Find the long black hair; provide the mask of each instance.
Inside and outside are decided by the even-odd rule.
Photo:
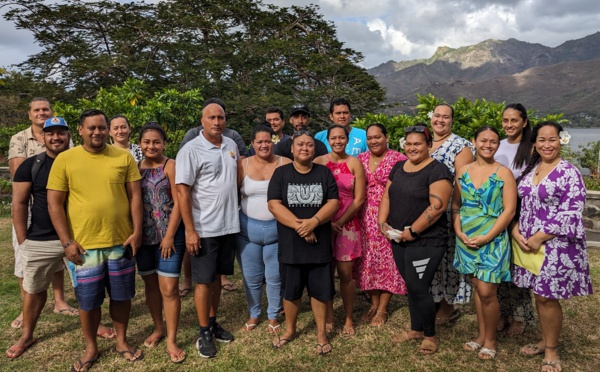
[[[518,112],[522,120],[527,123],[523,128],[520,142],[517,151],[513,160],[513,167],[516,169],[520,169],[531,160],[533,143],[530,140],[531,130],[532,132],[531,124],[528,118],[527,111],[525,107],[520,103],[512,103],[505,106],[503,113],[507,110],[510,109],[514,110]]]
[[[540,155],[537,151],[533,145],[536,142],[539,130],[545,126],[553,126],[556,130],[558,135],[563,131],[563,127],[559,124],[555,122],[551,121],[545,121],[539,123],[533,127],[532,131],[529,137],[529,141],[533,149],[529,162],[527,166],[523,171],[519,177],[517,178],[516,183],[519,184],[522,179],[529,173],[533,170],[533,169],[538,163],[540,159]]]

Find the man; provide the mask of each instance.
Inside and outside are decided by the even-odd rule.
[[[72,366],[75,371],[87,370],[93,365],[98,356],[96,331],[100,322],[104,294],[107,290],[110,298],[110,313],[116,332],[116,350],[128,361],[143,359],[143,352],[127,343],[126,335],[132,299],[135,293],[135,262],[133,257],[141,243],[142,225],[142,203],[140,182],[141,178],[135,161],[129,152],[106,144],[108,133],[108,117],[100,110],[87,110],[80,116],[78,131],[83,140],[83,144],[58,155],[52,167],[48,182],[48,209],[53,224],[68,259],[79,307],[79,314],[86,345],[85,354]]]
[[[7,357],[12,359],[20,357],[28,348],[36,342],[33,335],[38,319],[47,299],[47,290],[56,272],[64,269],[64,251],[50,220],[47,207],[46,186],[51,167],[56,156],[69,148],[70,138],[69,128],[63,118],[54,117],[45,121],[43,128],[43,140],[45,151],[37,155],[30,157],[23,161],[14,174],[13,181],[13,223],[21,253],[23,277],[22,286],[24,291],[23,300],[23,319],[22,334],[18,341],[9,348],[6,352]],[[30,214],[29,204],[33,195],[33,205],[31,209],[31,224],[28,229],[28,218]]]
[[[192,279],[196,284],[194,299],[200,326],[200,331],[196,346],[201,357],[212,358],[218,353],[213,341],[228,342],[234,341],[233,335],[221,327],[216,320],[221,291],[220,275],[233,275],[234,261],[234,235],[240,231],[238,215],[237,170],[240,160],[240,156],[235,142],[223,135],[226,123],[225,112],[219,104],[211,103],[203,109],[201,118],[202,130],[199,135],[184,146],[177,155],[176,170],[176,185],[180,209],[186,232],[186,247],[191,257],[191,265]]]
[[[273,131],[274,131],[276,138],[272,138],[275,145],[281,141],[292,137],[288,135],[283,133],[283,129],[285,122],[283,111],[278,107],[271,107],[266,110],[264,126],[270,126]],[[254,147],[250,146],[249,152],[249,156],[255,155]]]
[[[294,132],[307,131],[307,129],[310,124],[310,111],[306,104],[296,104],[292,106],[289,121],[293,128]],[[284,156],[292,160],[293,158],[291,148],[293,140],[293,136],[281,141],[275,145],[273,152],[276,155]],[[322,141],[315,141],[315,158],[328,153],[327,148]]]
[[[49,100],[37,97],[30,102],[30,108],[28,112],[28,117],[31,122],[31,126],[24,130],[17,133],[11,138],[9,148],[8,162],[11,179],[14,179],[15,172],[26,159],[32,157],[45,151],[43,128],[45,121],[53,115]],[[73,308],[65,301],[64,292],[64,267],[59,266],[53,278],[52,283],[53,291],[55,302],[54,309],[54,313],[77,316],[77,310]],[[21,296],[26,295],[22,288],[23,280],[23,273],[21,267],[21,256],[15,232],[13,229],[13,246],[15,254],[15,264],[14,275],[18,278],[21,289]],[[19,316],[11,322],[11,327],[16,328],[20,328],[23,323],[23,312]]]
[[[349,136],[348,144],[346,146],[345,151],[348,155],[355,156],[363,152],[367,151],[366,132],[365,130],[358,128],[354,128],[350,126],[351,118],[351,105],[345,98],[341,97],[333,100],[330,105],[330,119],[333,124],[338,124],[348,129]],[[316,134],[315,138],[320,140],[326,145],[328,152],[332,152],[327,137],[327,130],[323,130]]]

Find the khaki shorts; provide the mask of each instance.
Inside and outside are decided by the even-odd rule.
[[[26,240],[20,247],[23,275],[23,290],[31,294],[39,293],[47,290],[55,273],[64,269],[66,262],[66,258],[63,247],[59,240],[47,241],[42,241]]]

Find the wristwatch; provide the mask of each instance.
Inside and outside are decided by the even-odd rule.
[[[415,232],[412,230],[412,226],[409,226],[408,228],[409,232],[413,238],[418,239],[416,238],[420,238],[420,234]]]

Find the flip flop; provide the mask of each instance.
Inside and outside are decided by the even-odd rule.
[[[351,327],[343,326],[342,335],[345,336],[353,336],[355,335],[355,331],[354,327]]]
[[[277,334],[282,331],[281,323],[274,326],[270,324],[269,323],[268,328],[269,333],[273,334]]]
[[[19,346],[12,346],[8,349],[6,351],[6,356],[10,359],[14,359],[18,358],[28,349],[34,345],[37,341],[37,339],[33,339],[30,343],[25,345]]]
[[[71,307],[67,307],[59,310],[54,309],[56,310],[52,311],[56,314],[59,314],[73,316],[78,316],[79,314],[77,309]]]
[[[184,298],[185,297],[190,293],[191,288],[183,288],[179,290],[179,294],[180,298]]]
[[[167,350],[167,354],[169,355],[171,362],[175,364],[179,364],[186,360],[186,353],[184,350],[180,350],[180,352],[176,353],[171,352]]]
[[[96,359],[91,359],[84,362],[80,359],[72,366],[70,371],[73,372],[77,372],[86,371],[90,369],[94,364],[97,360],[99,358],[94,358]],[[78,367],[76,367],[76,364],[78,364]]]
[[[436,317],[435,325],[443,325],[452,322],[456,321],[462,314],[459,309],[455,309],[455,310],[451,312],[451,314],[446,317]]]
[[[246,324],[242,327],[242,331],[247,332],[254,331],[255,329],[258,325],[258,323],[244,323]]]
[[[144,354],[141,350],[136,347],[135,347],[131,350],[126,350],[120,351],[116,349],[115,349],[122,357],[128,361],[133,363],[144,358]],[[134,358],[130,359],[125,356],[126,354],[130,354]],[[139,349],[141,352],[139,356],[136,356],[136,354]]]
[[[97,336],[103,339],[113,339],[117,337],[117,334],[115,328],[108,328],[108,330],[103,332],[97,332]]]
[[[18,329],[22,327],[23,323],[23,319],[14,319],[10,324],[11,327],[15,329]]]
[[[533,356],[543,354],[545,353],[545,349],[540,347],[535,344],[529,344],[520,349],[520,353],[523,355],[528,356]]]
[[[231,283],[226,283],[221,286],[224,290],[232,292],[233,291],[237,290],[237,286],[235,284]]]
[[[164,337],[164,335],[159,335],[161,336],[156,336],[150,339],[146,339],[144,342],[144,346],[148,348],[153,348],[157,346]]]
[[[332,352],[333,350],[333,348],[331,344],[329,343],[325,343],[323,344],[316,344],[316,351],[318,355],[323,356],[328,354]]]
[[[279,349],[288,343],[292,341],[293,341],[294,337],[290,338],[291,339],[283,338],[282,338],[278,336],[276,340],[277,340],[277,343],[273,342],[273,348],[278,349]]]

